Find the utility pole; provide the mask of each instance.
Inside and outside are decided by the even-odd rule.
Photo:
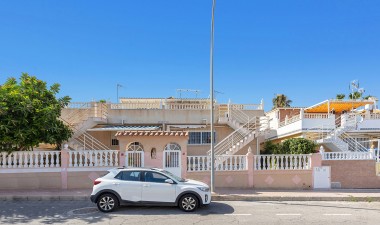
[[[215,192],[215,168],[214,141],[214,92],[213,67],[213,63],[214,59],[213,55],[214,51],[214,16],[215,6],[216,0],[213,0],[212,5],[212,10],[211,29],[210,50],[210,97],[211,105],[210,114],[211,120],[210,118],[211,130],[211,181],[211,192]]]

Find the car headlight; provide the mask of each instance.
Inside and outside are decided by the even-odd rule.
[[[204,192],[209,192],[209,187],[197,187],[198,189]]]

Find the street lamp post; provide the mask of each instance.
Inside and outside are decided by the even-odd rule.
[[[213,70],[213,63],[214,57],[213,59],[214,45],[214,16],[215,6],[216,0],[213,0],[212,9],[211,31],[210,50],[210,94],[211,108],[210,112],[211,136],[211,192],[215,192],[215,162],[214,157],[215,159],[214,152],[214,91]]]

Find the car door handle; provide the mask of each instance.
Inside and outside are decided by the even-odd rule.
[[[143,187],[150,187],[150,185],[148,184],[144,184]]]
[[[120,183],[113,183],[113,185],[120,185]]]

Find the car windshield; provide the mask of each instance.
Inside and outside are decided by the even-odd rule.
[[[186,180],[171,173],[171,172],[164,170],[160,170],[160,172],[162,172],[164,174],[168,175],[173,178],[177,181],[181,182],[185,182]]]

